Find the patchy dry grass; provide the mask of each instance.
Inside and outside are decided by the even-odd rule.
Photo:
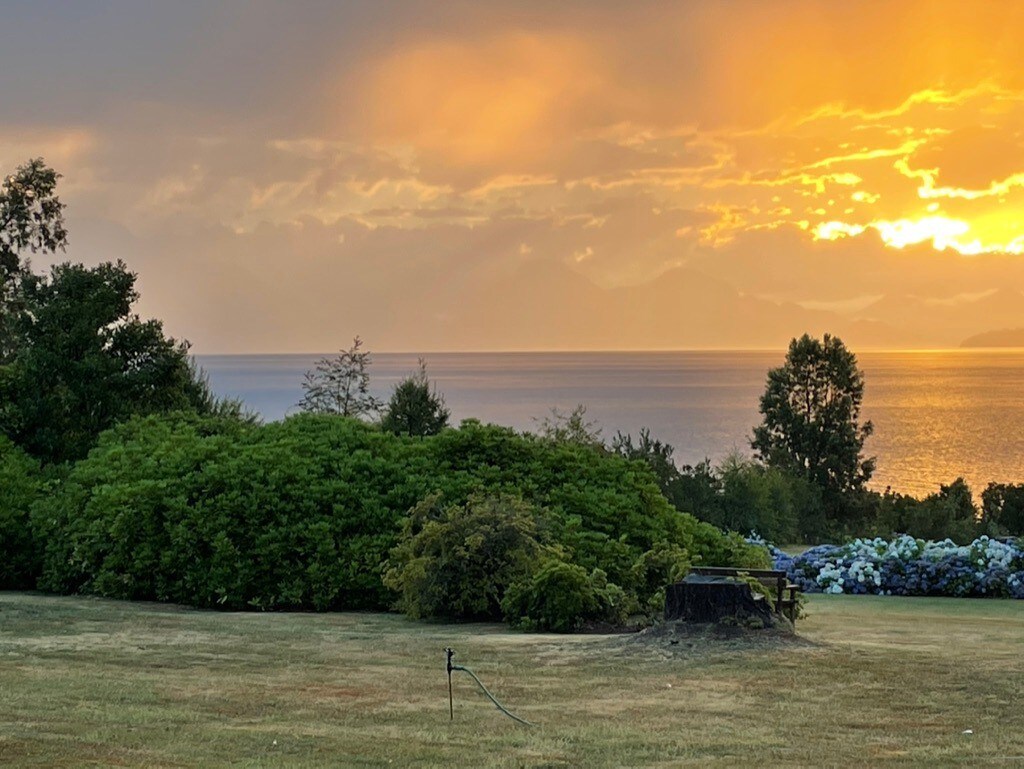
[[[411,622],[397,616],[369,614],[223,614],[156,605],[0,592],[0,765],[7,767],[414,766],[583,767],[620,766],[1024,766],[1024,604],[1005,601],[812,596],[800,641],[723,639],[653,633],[647,637],[522,635],[491,625],[446,626]],[[455,674],[456,718],[449,723],[443,647],[454,646],[458,661],[473,669],[511,710],[541,725],[534,730],[519,726],[495,711],[464,674]]]

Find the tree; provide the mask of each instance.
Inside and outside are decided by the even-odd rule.
[[[21,343],[0,380],[0,431],[33,455],[51,464],[82,458],[93,445],[99,433],[131,415],[182,409],[208,411],[213,406],[209,390],[197,377],[188,356],[188,344],[164,336],[160,321],[140,319],[131,309],[139,295],[135,288],[136,276],[121,261],[92,268],[66,263],[52,267],[49,275],[25,274],[22,287],[25,310],[16,321]]]
[[[839,339],[826,334],[821,341],[806,335],[791,341],[784,365],[768,372],[766,390],[759,403],[763,423],[755,428],[752,447],[766,464],[802,476],[835,497],[862,489],[874,470],[874,458],[865,459],[862,455],[864,441],[872,432],[872,422],[859,423],[864,381],[855,357]]]
[[[958,478],[949,485],[940,485],[939,491],[920,499],[895,493],[888,489],[877,499],[878,523],[881,532],[886,535],[906,533],[918,538],[939,540],[949,538],[961,544],[966,544],[972,541],[979,532],[978,511],[974,503],[972,492],[963,478]]]
[[[794,502],[793,481],[787,474],[777,469],[766,467],[734,451],[723,459],[715,470],[721,487],[718,516],[705,519],[721,528],[746,533],[757,533],[772,542],[793,542],[797,535],[798,511]]]
[[[700,520],[710,522],[716,520],[720,510],[722,483],[709,458],[705,459],[693,465],[683,465],[680,469],[679,478],[672,484],[670,500],[678,510],[690,513]]]
[[[650,467],[664,495],[677,510],[691,514],[722,529],[748,533],[754,531],[774,542],[790,542],[796,538],[803,480],[756,462],[734,451],[715,467],[706,459],[695,466],[677,467],[672,458],[674,447],[651,436],[649,429],[643,428],[636,443],[631,436],[618,433],[612,442],[612,451],[627,458],[642,460]]]
[[[33,588],[38,571],[40,543],[36,539],[30,523],[29,511],[33,503],[40,497],[43,487],[43,481],[38,463],[4,437],[0,435],[0,590]]]
[[[316,362],[315,369],[307,371],[302,386],[305,393],[298,405],[304,412],[320,414],[334,414],[351,417],[358,417],[375,414],[383,404],[369,392],[369,367],[371,363],[371,354],[367,351],[361,351],[362,340],[356,335],[349,350],[342,350],[335,358],[322,358]]]
[[[550,415],[539,420],[535,419],[538,423],[538,434],[542,437],[558,443],[572,443],[604,449],[604,443],[601,437],[602,430],[596,421],[587,421],[586,416],[586,405],[578,404],[571,412],[566,413],[555,407],[551,408]]]
[[[444,397],[436,392],[436,388],[432,389],[428,380],[425,361],[421,357],[418,371],[405,379],[396,386],[382,418],[381,428],[395,434],[420,437],[437,434],[448,425],[450,413],[445,404]]]
[[[0,364],[7,362],[13,357],[17,346],[16,329],[17,321],[24,309],[21,293],[21,285],[28,273],[28,264],[20,258],[24,251],[53,253],[66,247],[67,235],[64,225],[63,211],[65,207],[55,193],[57,182],[60,176],[39,157],[20,166],[0,183]]]
[[[640,428],[638,440],[634,443],[632,435],[618,432],[612,441],[611,448],[612,452],[631,460],[640,460],[645,462],[653,472],[664,495],[672,502],[671,493],[674,485],[678,483],[680,472],[673,459],[674,447],[652,437],[649,428]]]
[[[982,521],[989,535],[1003,535],[1024,536],[1024,484],[1003,484],[992,482],[982,493]]]

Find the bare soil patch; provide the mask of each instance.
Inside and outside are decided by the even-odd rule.
[[[753,629],[744,626],[715,623],[702,624],[672,621],[660,623],[636,633],[615,638],[616,644],[627,650],[659,652],[660,656],[683,657],[694,657],[727,653],[769,651],[791,649],[809,649],[819,647],[817,643],[801,636],[790,627],[783,626]]]

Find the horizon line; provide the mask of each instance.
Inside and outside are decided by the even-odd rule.
[[[475,355],[582,354],[643,354],[666,353],[750,353],[785,352],[788,345],[778,347],[711,347],[623,349],[607,348],[497,349],[478,349],[456,350],[449,349],[405,350],[384,349],[367,351],[372,355]],[[980,347],[930,347],[911,348],[866,346],[852,351],[856,355],[862,353],[906,353],[915,354],[965,352],[1016,353],[1024,352],[1024,346]],[[191,357],[300,356],[334,355],[342,349],[329,351],[287,351],[213,352],[188,352]]]

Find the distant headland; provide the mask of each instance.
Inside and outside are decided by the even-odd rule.
[[[977,334],[969,337],[961,343],[960,348],[1024,348],[1024,328],[1015,328],[990,331]]]

